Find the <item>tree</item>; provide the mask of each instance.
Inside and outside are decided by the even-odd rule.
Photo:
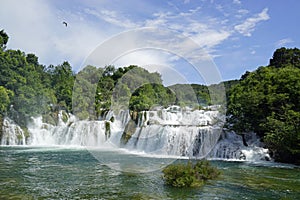
[[[152,107],[157,106],[161,106],[166,107],[172,105],[174,105],[176,98],[174,93],[168,88],[167,88],[160,84],[146,84],[136,90],[132,95],[129,105],[130,110],[135,111],[146,111],[151,109]]]
[[[267,118],[267,122],[264,124],[266,131],[265,141],[269,148],[274,151],[275,155],[275,159],[282,162],[289,162],[294,161],[294,163],[300,164],[300,112],[296,112],[292,110],[287,109],[283,115],[276,116],[276,113],[272,113],[272,115]]]
[[[6,113],[10,105],[11,99],[13,96],[13,92],[9,90],[8,90],[2,86],[0,86],[0,114]]]
[[[5,30],[1,30],[0,33],[0,49],[4,50],[6,47],[6,45],[8,41],[9,37],[4,31]]]
[[[292,49],[288,49],[283,47],[281,48],[276,50],[273,55],[272,59],[270,59],[269,67],[270,66],[274,66],[277,68],[285,67],[286,66],[291,65],[295,67],[300,68],[300,50],[296,48]]]
[[[72,69],[71,65],[67,62],[66,61],[59,65],[58,65],[51,69],[49,70],[48,68],[48,72],[50,72],[51,76],[52,84],[51,84],[55,92],[55,95],[57,99],[59,109],[65,109],[69,111],[73,110],[72,109],[72,93],[74,84],[74,80],[75,78]]]
[[[84,69],[79,72],[76,76],[76,83],[74,84],[73,101],[73,113],[81,119],[94,119],[99,117],[99,113],[97,113],[95,108],[99,107],[97,106],[98,100],[94,97],[99,98],[99,95],[97,91],[97,86],[98,82],[102,75],[103,71],[102,69],[97,69],[96,67],[92,66],[86,66]]]

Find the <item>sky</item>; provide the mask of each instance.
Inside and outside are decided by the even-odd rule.
[[[21,0],[1,0],[0,13],[0,29],[4,29],[10,38],[7,47],[9,49],[20,49],[27,53],[35,53],[39,58],[39,62],[47,66],[51,64],[57,65],[67,61],[72,65],[74,71],[77,72],[89,63],[98,66],[112,64],[119,68],[132,64],[143,66],[149,70],[161,73],[165,84],[169,85],[178,82],[201,83],[211,83],[226,80],[238,79],[247,71],[252,71],[261,66],[267,65],[273,53],[277,48],[284,47],[291,48],[300,47],[300,30],[298,26],[300,17],[300,1],[296,0],[244,0],[139,0]],[[62,23],[67,21],[67,27]]]

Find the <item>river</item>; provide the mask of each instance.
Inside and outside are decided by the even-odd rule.
[[[0,199],[300,199],[300,168],[292,165],[282,164],[271,162],[265,162],[254,163],[243,161],[212,161],[212,164],[221,170],[222,174],[219,179],[210,181],[204,186],[200,188],[183,188],[181,189],[165,186],[161,177],[162,175],[161,168],[147,173],[140,173],[121,171],[108,164],[107,159],[114,158],[114,164],[120,164],[127,159],[139,163],[139,167],[149,168],[149,163],[166,163],[175,159],[166,158],[152,157],[140,155],[128,154],[125,152],[101,150],[97,151],[98,159],[89,151],[83,147],[45,147],[23,146],[0,146]],[[174,162],[186,162],[185,158]]]

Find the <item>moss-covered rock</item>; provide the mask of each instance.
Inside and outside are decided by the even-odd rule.
[[[65,111],[63,111],[61,112],[62,116],[62,120],[65,124],[69,119],[69,114]]]
[[[23,132],[25,139],[26,145],[28,142],[29,137],[30,139],[30,133],[27,127],[22,127],[20,128],[24,131]]]
[[[110,139],[111,133],[110,122],[109,121],[105,121],[105,133],[106,141],[109,137]]]
[[[58,124],[58,110],[57,112],[53,112],[45,114],[42,116],[42,119],[44,123],[47,123],[52,125],[55,126]]]
[[[135,132],[137,127],[136,123],[134,122],[136,121],[130,120],[126,126],[123,133],[121,138],[121,142],[122,144],[126,144],[130,139]]]
[[[115,119],[113,115],[110,119],[110,120],[112,123],[116,120]]]

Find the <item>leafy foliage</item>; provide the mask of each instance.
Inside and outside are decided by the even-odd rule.
[[[8,36],[4,31],[5,30],[1,30],[0,33],[0,47],[3,51],[6,47],[6,45],[8,41],[9,37]]]
[[[0,86],[0,113],[2,113],[6,112],[8,107],[9,107],[10,103],[10,100],[13,96],[13,92],[9,90],[8,90],[2,86]]]
[[[132,95],[129,106],[130,110],[135,111],[143,111],[150,110],[152,107],[157,106],[161,106],[166,107],[175,103],[175,98],[176,98],[173,92],[168,88],[167,88],[160,84],[146,84],[136,90]]]
[[[185,107],[183,106],[195,107],[199,106],[199,104],[203,106],[204,105],[210,104],[210,99],[208,90],[207,86],[202,85],[198,85],[194,84],[195,85],[183,84],[177,84],[169,87],[172,91],[173,90],[176,95],[176,100],[175,104],[180,106]]]
[[[283,47],[279,49],[278,49],[274,52],[273,57],[270,61],[269,65],[277,68],[281,68],[289,65],[292,66],[299,68],[300,68],[300,50],[296,48],[292,49],[288,49]]]
[[[274,153],[277,161],[300,163],[300,125],[299,121],[300,111],[300,68],[298,68],[299,61],[298,57],[299,53],[299,49],[283,49],[276,50],[269,66],[259,68],[255,71],[243,76],[239,83],[233,87],[230,92],[228,108],[228,123],[230,128],[240,133],[245,132],[254,131],[264,138],[267,145]]]
[[[79,72],[76,76],[76,81],[74,84],[73,91],[74,89],[72,104],[73,102],[73,113],[78,117],[81,119],[93,119],[97,118],[97,114],[95,109],[97,102],[95,98],[95,92],[97,92],[97,84],[100,78],[102,77],[103,69],[99,68],[99,69],[93,66],[86,66],[84,69]]]
[[[208,180],[217,178],[220,174],[220,171],[216,168],[211,166],[209,162],[206,160],[201,160],[203,161],[198,161],[194,164],[190,161],[186,164],[179,163],[177,164],[172,164],[163,169],[163,178],[165,182],[166,185],[169,185],[175,187],[199,187],[203,185]]]

